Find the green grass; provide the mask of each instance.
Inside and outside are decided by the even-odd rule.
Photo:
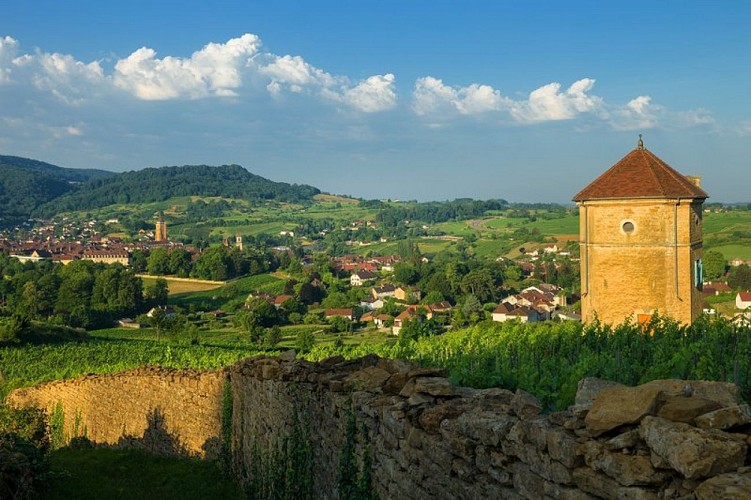
[[[730,244],[728,245],[724,245],[708,247],[704,250],[714,250],[722,253],[726,260],[731,260],[735,258],[740,258],[746,260],[751,260],[751,244],[744,245],[742,244]]]
[[[558,235],[579,234],[579,218],[577,214],[560,218],[546,220],[544,219],[539,219],[525,225],[530,229],[535,228],[545,235]]]
[[[186,308],[206,311],[224,308],[231,302],[244,301],[248,294],[255,291],[278,295],[283,292],[286,281],[270,274],[261,274],[241,278],[230,281],[220,288],[209,290],[178,294],[170,297],[170,303]]]
[[[710,234],[714,233],[738,231],[751,231],[751,211],[731,211],[733,212],[711,213],[707,213],[703,215],[703,227],[705,234]]]
[[[137,450],[125,450],[102,448],[79,450],[64,448],[50,453],[49,460],[53,474],[42,499],[81,500],[121,499],[155,499],[166,500],[241,499],[245,498],[239,485],[223,476],[217,464],[197,459],[154,456]]]

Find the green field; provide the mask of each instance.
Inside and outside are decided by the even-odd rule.
[[[706,250],[713,250],[721,252],[725,258],[725,259],[729,261],[735,258],[740,258],[746,260],[751,260],[751,243],[743,245],[741,244],[735,244],[707,247]]]

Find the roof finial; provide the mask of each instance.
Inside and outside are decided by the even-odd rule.
[[[642,134],[639,134],[639,139],[637,145],[637,150],[643,150],[644,148],[644,144],[642,138]]]

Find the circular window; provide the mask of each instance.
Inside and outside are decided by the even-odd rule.
[[[633,233],[635,229],[635,224],[631,221],[627,221],[622,223],[622,230],[625,234],[629,234]]]

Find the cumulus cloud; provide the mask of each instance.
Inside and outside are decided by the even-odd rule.
[[[523,123],[533,123],[571,119],[583,113],[591,113],[601,109],[603,102],[602,98],[588,94],[595,84],[595,79],[585,78],[573,83],[568,89],[561,91],[561,84],[556,82],[550,83],[531,92],[526,100],[519,101],[508,99],[505,103],[512,117],[517,121]]]
[[[397,96],[395,89],[395,76],[390,73],[385,75],[375,75],[370,77],[351,88],[344,89],[342,93],[338,94],[340,100],[353,108],[363,112],[370,113],[384,111],[392,108],[396,106]]]
[[[0,37],[0,85],[11,82],[12,67],[11,69],[12,62],[18,52],[19,44],[16,40],[8,36]]]
[[[464,115],[473,115],[500,109],[501,99],[500,92],[487,85],[472,84],[468,86],[455,88],[444,84],[442,80],[429,76],[417,80],[414,89],[412,110],[419,115],[424,115],[449,110],[453,110]]]
[[[301,93],[305,87],[311,86],[318,87],[328,87],[334,85],[335,79],[327,73],[309,64],[301,56],[294,56],[287,55],[272,57],[272,62],[259,67],[259,73],[270,78],[271,81],[266,88],[274,95],[279,96],[284,89],[295,93]]]
[[[241,70],[258,51],[261,43],[256,35],[246,34],[241,37],[231,39],[225,44],[210,43],[189,58],[181,58],[168,56],[161,59],[157,58],[155,50],[145,47],[140,48],[124,59],[119,60],[116,64],[113,79],[116,86],[144,100],[163,100],[179,98],[196,99],[212,95],[221,96],[234,96],[242,83]]]
[[[396,106],[397,98],[394,74],[372,75],[361,81],[352,81],[345,76],[333,75],[306,62],[301,56],[293,55],[280,56],[263,50],[260,38],[252,34],[245,34],[224,43],[209,43],[189,57],[159,56],[155,50],[145,46],[116,61],[112,73],[107,75],[98,61],[84,63],[69,55],[38,52],[19,56],[19,43],[11,37],[0,38],[0,84],[11,82],[11,78],[45,92],[70,105],[77,105],[83,100],[98,95],[119,93],[147,101],[236,97],[244,86],[254,89],[259,81],[273,97],[282,99],[284,92],[313,96],[328,102],[333,102],[364,113],[373,113],[387,110]]]
[[[663,111],[663,107],[653,104],[650,96],[638,96],[630,101],[624,106],[613,110],[611,114],[610,124],[613,129],[626,131],[631,130],[644,130],[654,128],[658,122],[658,117]]]
[[[104,83],[106,83],[104,73],[99,63],[95,61],[87,64],[76,60],[71,56],[56,53],[48,54],[24,55],[14,59],[13,63],[19,72],[26,72],[31,82],[37,89],[49,92],[61,100],[73,105],[78,104]]]

